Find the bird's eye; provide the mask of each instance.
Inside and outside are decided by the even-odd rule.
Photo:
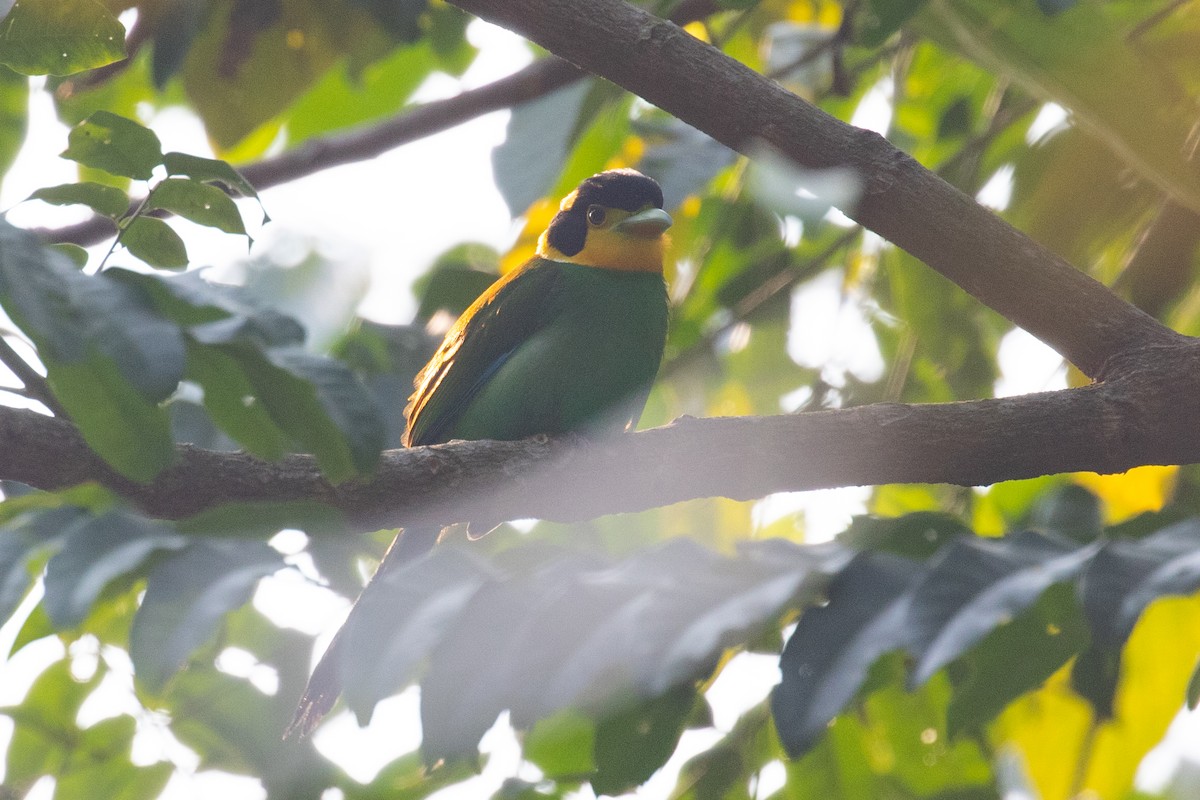
[[[587,210],[586,214],[588,222],[594,226],[598,226],[603,224],[606,218],[606,214],[605,209],[597,205],[591,205]]]

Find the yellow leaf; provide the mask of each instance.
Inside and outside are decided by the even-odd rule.
[[[1185,690],[1200,651],[1200,597],[1176,598],[1159,599],[1146,610],[1124,650],[1121,675],[1114,705],[1115,717],[1092,731],[1093,717],[1090,705],[1071,690],[1069,683],[1070,665],[1064,666],[1039,689],[1010,704],[993,725],[990,736],[998,749],[1016,749],[1038,794],[1047,800],[1072,797],[1072,791],[1090,791],[1089,798],[1121,798],[1130,790],[1136,770],[1145,754],[1161,740],[1171,721],[1182,707]]]
[[[711,43],[707,28],[703,22],[695,21],[684,26],[683,30],[699,40],[707,43]]]
[[[1143,512],[1160,510],[1172,495],[1178,466],[1142,466],[1117,475],[1100,475],[1096,473],[1077,473],[1073,477],[1076,483],[1092,491],[1104,501],[1106,524],[1115,524]]]
[[[539,237],[547,228],[558,211],[558,202],[548,199],[542,199],[535,202],[526,213],[524,226],[517,240],[507,254],[502,257],[500,265],[500,274],[506,274],[520,266],[535,255]]]

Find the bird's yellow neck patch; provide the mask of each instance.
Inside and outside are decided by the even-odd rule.
[[[540,257],[553,261],[571,263],[587,266],[619,270],[662,273],[663,269],[664,236],[649,239],[626,236],[611,230],[593,229],[588,232],[583,249],[574,255],[568,256],[549,244],[546,232],[539,239],[537,253]]]

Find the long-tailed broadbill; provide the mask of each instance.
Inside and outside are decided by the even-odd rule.
[[[619,432],[637,422],[662,358],[668,321],[667,295],[663,275],[664,233],[673,221],[663,209],[663,194],[657,182],[632,169],[618,169],[592,175],[562,200],[559,211],[539,240],[536,256],[497,281],[462,314],[418,376],[406,409],[405,445],[421,446],[461,439],[514,440],[538,434],[581,433],[587,435]],[[343,665],[348,657],[342,635],[379,577],[431,550],[440,534],[436,528],[409,528],[397,535],[348,619],[315,668],[288,732],[309,733],[334,704],[342,688]]]

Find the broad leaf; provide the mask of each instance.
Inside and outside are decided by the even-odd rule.
[[[22,0],[16,3],[0,4],[0,10],[9,11],[0,30],[0,62],[20,73],[28,75],[67,75],[110,64],[125,57],[125,29],[99,0]]]
[[[180,236],[163,220],[152,217],[138,216],[132,220],[120,235],[120,243],[124,245],[131,254],[152,266],[165,269],[182,269],[188,266],[188,257],[185,244]]]
[[[462,549],[449,548],[433,557],[414,561],[373,581],[359,600],[355,612],[345,625],[341,669],[344,679],[346,701],[363,725],[368,721],[378,700],[397,692],[415,677],[418,665],[423,664],[445,635],[450,624],[461,614],[483,584],[495,577],[494,571]]]
[[[172,276],[152,275],[111,267],[104,274],[113,279],[136,287],[148,295],[158,312],[188,329],[196,340],[206,344],[226,344],[247,340],[266,346],[277,346],[299,344],[305,341],[305,330],[296,320],[269,307],[240,287],[210,282],[197,271]]]
[[[676,687],[647,702],[608,716],[596,726],[594,753],[596,772],[590,780],[596,795],[619,795],[643,783],[664,764],[675,750],[686,723],[699,699],[694,687],[690,684]]]
[[[829,722],[843,710],[862,686],[872,665],[884,654],[907,646],[912,635],[906,624],[911,597],[909,590],[925,571],[918,563],[885,553],[860,555],[830,583],[827,605],[806,610],[784,649],[780,664],[782,680],[772,693],[771,706],[779,735],[788,753],[796,757],[808,751],[824,732]]]
[[[139,293],[102,275],[82,275],[61,255],[40,246],[31,234],[0,223],[0,305],[36,344],[51,386],[89,444],[123,474],[136,480],[150,480],[173,456],[166,415],[155,405],[174,391],[184,372],[183,337],[178,327],[148,309]]]
[[[78,681],[71,673],[71,661],[63,659],[53,663],[36,678],[21,705],[2,707],[3,713],[13,719],[14,727],[7,754],[5,784],[19,786],[30,782],[45,774],[58,774],[65,770],[79,732],[75,723],[80,707],[104,674],[99,669],[86,681]]]
[[[1200,588],[1200,522],[1190,519],[1167,527],[1137,542],[1117,540],[1106,544],[1089,564],[1081,579],[1080,589],[1084,608],[1093,637],[1091,647],[1077,660],[1072,677],[1073,686],[1091,702],[1101,717],[1112,717],[1112,704],[1121,667],[1121,650],[1143,612],[1157,598],[1170,595],[1190,594]]]
[[[47,356],[43,357],[50,386],[89,446],[124,476],[140,482],[149,482],[174,460],[175,453],[168,418],[164,409],[149,401],[122,377],[116,364],[106,357],[91,355],[85,360],[58,362]]]
[[[721,557],[680,538],[614,563],[575,552],[526,553],[509,574],[478,589],[433,654],[430,672],[421,685],[426,757],[432,759],[467,754],[501,711],[509,708],[514,725],[525,728],[566,708],[580,709],[604,719],[620,710],[623,698],[658,698],[711,672],[724,649],[746,641],[788,606],[824,582],[825,571],[845,559],[841,550],[807,551],[783,542],[766,542],[733,559]],[[474,667],[485,652],[490,669],[483,673]],[[534,683],[526,679],[531,673],[542,677]]]
[[[188,177],[201,182],[219,184],[242,196],[257,198],[257,193],[251,184],[227,162],[223,160],[206,158],[179,152],[168,152],[163,157],[163,163],[169,175]]]
[[[274,423],[306,451],[315,455],[322,470],[332,481],[337,482],[373,470],[382,449],[384,430],[374,401],[348,369],[338,362],[293,349],[256,352],[243,347],[232,346],[224,350],[239,360],[258,400],[263,404]]]
[[[229,196],[219,189],[199,181],[182,178],[169,178],[155,185],[147,199],[146,210],[164,209],[198,224],[217,228],[227,233],[247,235],[239,210]]]
[[[1074,547],[1065,542],[1027,531],[998,540],[961,538],[944,547],[914,593],[908,619],[913,639],[910,650],[918,659],[911,678],[913,684],[923,684],[937,671],[978,642],[991,631],[1017,617],[1029,607],[1053,584],[1074,579],[1082,570],[1099,547]]]
[[[85,166],[105,171],[111,174],[142,180],[149,180],[155,167],[162,162],[163,156],[159,139],[152,131],[129,119],[106,111],[97,111],[69,131],[68,148],[61,155]]]
[[[578,134],[578,120],[586,99],[592,88],[588,81],[580,81],[560,89],[541,98],[516,106],[509,121],[505,142],[493,150],[492,161],[497,185],[512,215],[521,215],[536,200],[544,196],[555,183],[573,139]]]
[[[51,619],[59,628],[72,628],[82,622],[96,600],[109,582],[136,569],[155,551],[165,549],[179,549],[187,545],[187,539],[164,525],[121,511],[111,511],[74,527],[64,541],[62,549],[46,565],[44,605]]]
[[[98,213],[114,218],[124,215],[129,208],[130,201],[126,193],[117,188],[94,182],[84,182],[47,187],[35,191],[29,198],[56,205],[84,204]]]
[[[250,598],[259,580],[284,566],[280,555],[265,544],[232,540],[197,542],[159,562],[149,575],[145,596],[134,620],[130,636],[130,651],[139,685],[152,693],[158,693],[173,674],[185,664],[192,652],[210,639],[226,613],[245,604]]]
[[[7,620],[18,606],[40,571],[31,568],[34,563],[40,565],[40,555],[48,551],[57,549],[74,528],[86,524],[90,516],[85,510],[72,506],[33,509],[6,521],[0,528],[0,620]],[[9,500],[4,505],[14,502]]]

